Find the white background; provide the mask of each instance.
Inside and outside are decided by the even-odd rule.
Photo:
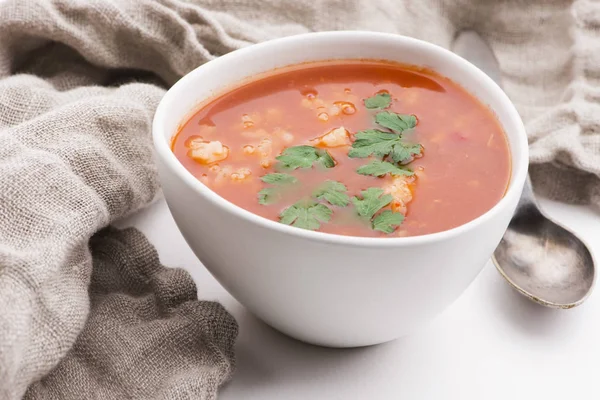
[[[177,229],[165,203],[161,201],[123,222],[120,226],[135,226],[143,231],[157,248],[162,262],[166,265],[187,269],[197,282],[199,298],[220,301],[236,318],[241,328],[236,347],[237,370],[231,382],[221,390],[219,398],[223,400],[293,400],[412,399],[561,400],[600,399],[600,288],[583,305],[571,310],[553,310],[536,305],[512,290],[489,262],[476,280],[456,302],[426,328],[418,334],[378,346],[356,349],[327,349],[304,344],[280,334],[252,316],[221,287],[196,258]],[[600,255],[600,213],[587,208],[542,201],[545,210],[559,221],[579,234],[591,247],[596,260]]]

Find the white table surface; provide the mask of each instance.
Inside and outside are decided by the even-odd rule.
[[[356,349],[327,349],[304,344],[280,334],[252,316],[223,289],[196,258],[177,229],[165,202],[161,200],[150,207],[122,222],[118,226],[135,226],[145,233],[157,248],[162,262],[170,267],[181,267],[189,271],[197,282],[199,298],[220,301],[236,318],[241,328],[236,347],[237,370],[232,380],[221,390],[220,399],[275,400],[429,399],[433,400],[452,399],[498,399],[559,400],[600,399],[600,288],[583,305],[571,310],[553,310],[536,305],[513,291],[489,263],[476,280],[459,299],[420,333],[378,346]],[[571,228],[590,244],[595,257],[600,260],[600,213],[589,208],[573,206],[542,200],[543,208],[558,221]]]

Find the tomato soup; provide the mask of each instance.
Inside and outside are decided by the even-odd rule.
[[[510,179],[510,156],[506,137],[496,118],[488,108],[454,82],[429,70],[385,62],[361,60],[310,63],[282,68],[243,83],[206,103],[182,126],[172,141],[173,152],[186,169],[212,190],[227,200],[257,215],[299,228],[352,236],[391,237],[422,235],[451,229],[482,215],[503,197]]]

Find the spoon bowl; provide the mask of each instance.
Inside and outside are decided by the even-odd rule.
[[[497,269],[514,288],[524,295],[542,305],[565,309],[574,307],[582,303],[590,293],[595,281],[594,261],[591,253],[583,242],[575,235],[543,214],[531,196],[531,187],[529,181],[525,185],[523,197],[504,236],[494,253],[493,261]]]

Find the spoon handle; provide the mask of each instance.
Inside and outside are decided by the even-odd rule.
[[[517,211],[526,207],[533,205],[537,208],[537,201],[534,194],[529,173],[526,179],[520,199],[517,207]]]

